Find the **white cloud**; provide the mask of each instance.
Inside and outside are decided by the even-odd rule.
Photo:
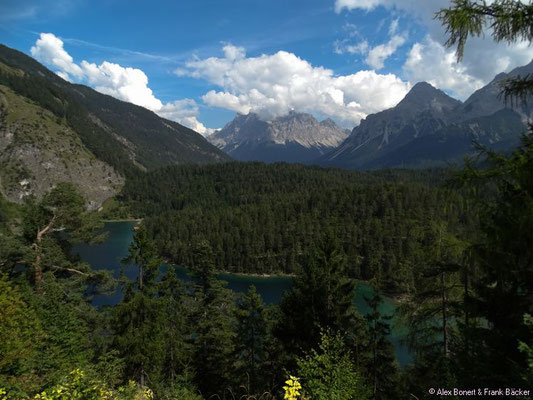
[[[378,70],[383,68],[385,60],[389,57],[396,52],[397,49],[405,43],[407,37],[400,35],[394,35],[389,42],[377,46],[371,49],[368,54],[365,61],[369,65],[374,68]]]
[[[396,19],[392,21],[389,27],[389,35],[392,36],[396,35],[397,31],[398,31],[399,23],[399,19]]]
[[[483,81],[474,77],[468,73],[465,66],[456,62],[456,57],[454,52],[446,49],[438,43],[432,40],[429,34],[422,43],[416,43],[410,51],[403,68],[406,75],[411,82],[426,81],[436,87],[449,89],[455,93],[459,98],[464,99],[474,91],[485,85]]]
[[[360,71],[354,74],[343,76],[336,76],[331,70],[321,67],[317,67],[289,52],[281,51],[271,55],[263,55],[256,57],[246,57],[242,48],[232,49],[232,45],[225,45],[223,58],[194,59],[186,63],[186,67],[175,71],[180,76],[184,75],[205,80],[220,87],[221,91],[210,90],[202,98],[207,105],[225,108],[241,113],[255,112],[267,119],[287,114],[291,110],[328,115],[346,124],[356,124],[369,113],[377,112],[395,105],[402,99],[409,89],[409,84],[404,82],[393,74],[378,74],[373,71]]]
[[[365,60],[366,63],[372,67],[377,70],[384,68],[384,63],[386,59],[396,52],[396,50],[406,42],[407,38],[407,33],[397,34],[399,23],[398,19],[394,19],[390,25],[389,30],[390,39],[387,43],[376,46],[369,51]]]
[[[399,25],[398,19],[394,19],[390,24],[389,29],[390,40],[386,43],[378,45],[372,48],[369,45],[368,41],[363,40],[355,44],[349,44],[347,40],[339,41],[334,42],[334,52],[337,54],[344,54],[344,53],[365,55],[365,63],[376,70],[382,69],[387,58],[394,54],[398,48],[405,44],[407,37],[407,32],[399,34],[397,33]]]
[[[335,0],[334,8],[336,13],[341,13],[344,9],[349,10],[359,9],[369,11],[381,6],[388,8],[395,8],[399,10],[405,10],[425,18],[429,15],[434,15],[432,14],[441,8],[450,7],[450,0]]]
[[[81,65],[87,83],[101,93],[107,94],[119,99],[147,108],[153,111],[158,111],[163,106],[162,102],[155,97],[152,91],[148,86],[148,78],[142,70],[123,66],[105,61],[99,65],[82,60]]]
[[[382,0],[335,0],[335,12],[339,13],[345,8],[349,10],[358,8],[368,10],[372,9],[379,5],[384,1]]]
[[[422,40],[413,44],[403,68],[407,78],[412,82],[426,80],[442,89],[450,90],[463,99],[473,92],[472,91],[489,82],[500,72],[508,72],[514,68],[529,63],[533,57],[533,49],[528,42],[508,43],[495,43],[491,37],[491,31],[487,30],[483,36],[470,38],[465,47],[464,59],[460,63],[456,63],[455,49],[447,49],[442,45],[448,40],[444,29],[439,21],[434,19],[435,13],[442,8],[450,7],[451,1],[445,0],[335,0],[335,10],[338,14],[344,10],[357,10],[370,11],[379,6],[395,11],[407,17],[413,18],[426,27],[429,34]],[[367,57],[367,61],[370,65],[381,66],[380,57],[387,49],[385,45],[382,49],[376,50],[375,58]],[[490,62],[480,62],[480,60],[490,60]],[[491,3],[495,0],[488,0],[487,4]],[[522,2],[527,4],[530,0]]]
[[[426,17],[430,14],[431,18],[435,12],[442,8],[450,7],[451,3],[451,0],[335,0],[335,4],[334,6],[335,12],[340,13],[345,9],[348,10],[360,9],[368,11],[380,6],[413,12],[420,16]],[[484,0],[488,4],[492,3],[496,0]],[[531,0],[517,0],[526,4]]]
[[[192,99],[182,99],[171,102],[169,102],[162,106],[158,113],[162,117],[175,121],[190,128],[203,135],[208,135],[214,132],[215,129],[208,128],[200,122],[198,121],[199,109],[197,103]]]
[[[334,50],[336,54],[342,54],[346,53],[353,54],[364,54],[368,53],[369,46],[368,41],[364,40],[360,42],[352,45],[350,45],[343,41],[336,41],[334,44]]]
[[[210,134],[213,130],[205,127],[197,118],[199,114],[198,105],[191,99],[184,99],[164,104],[161,100],[157,99],[148,85],[148,76],[141,70],[136,68],[124,67],[118,64],[105,61],[99,65],[83,60],[79,65],[73,62],[73,58],[63,49],[63,41],[50,33],[41,33],[40,37],[31,49],[32,56],[45,64],[53,66],[58,69],[57,74],[67,81],[85,82],[99,92],[110,95],[118,99],[144,107],[155,112],[163,117],[185,125],[202,134]],[[228,57],[238,58],[240,50],[236,49],[231,53],[227,53]]]
[[[83,77],[83,72],[79,66],[73,62],[73,58],[63,49],[63,41],[58,38],[54,35],[50,33],[41,33],[40,38],[36,41],[35,46],[31,47],[30,51],[33,57],[41,61],[58,69],[63,75],[62,77],[69,77],[71,75],[78,79]]]

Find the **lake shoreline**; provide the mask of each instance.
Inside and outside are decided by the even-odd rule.
[[[132,218],[119,218],[115,219],[102,219],[101,221],[104,223],[108,223],[127,222],[136,222],[138,226],[138,224],[144,219],[140,218],[136,218],[138,219]]]
[[[233,272],[222,270],[217,270],[216,273],[223,276],[231,276],[245,278],[294,278],[298,275],[294,274],[279,273],[267,274],[251,273],[237,272]],[[398,295],[394,295],[384,292],[382,292],[387,298],[397,304],[403,304],[407,301],[408,295],[404,294]],[[361,284],[373,286],[370,281],[366,281],[361,279],[354,279],[357,284]]]
[[[298,275],[279,272],[267,274],[268,273],[257,273],[235,272],[224,270],[216,270],[216,275],[229,276],[240,278],[262,278],[266,279],[287,278],[294,278]],[[395,295],[384,292],[382,292],[388,299],[399,305],[404,304],[407,300],[408,295],[405,294]],[[125,218],[121,219],[115,219],[101,220],[105,223],[130,222],[135,222],[137,226],[142,222],[142,218]],[[358,285],[360,283],[373,286],[370,282],[360,279],[354,279]],[[163,262],[168,265],[171,265],[178,266],[167,259],[163,259]],[[190,268],[184,267],[190,271]]]
[[[279,273],[267,274],[252,273],[238,272],[233,272],[222,270],[218,270],[215,272],[219,275],[223,275],[246,278],[294,278],[298,275],[294,274]],[[405,303],[407,301],[408,295],[404,294],[398,295],[393,295],[382,291],[383,295],[394,302],[394,303],[401,304]],[[361,279],[354,279],[357,284],[363,284],[373,286],[370,281],[366,281]]]
[[[270,274],[262,273],[264,274],[256,273],[234,272],[223,270],[217,270],[216,273],[220,275],[226,275],[238,277],[242,277],[247,278],[245,277],[260,278],[294,278],[297,274],[275,273]]]

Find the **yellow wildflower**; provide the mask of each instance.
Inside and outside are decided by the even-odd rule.
[[[284,392],[285,390],[284,399],[287,400],[297,400],[300,395],[301,395],[300,391],[302,387],[300,383],[299,382],[299,378],[292,376],[290,376],[288,380],[285,382],[287,386],[283,386]]]

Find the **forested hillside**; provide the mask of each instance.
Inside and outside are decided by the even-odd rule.
[[[139,191],[131,189],[129,203],[133,210],[141,208],[135,195],[147,203],[146,213],[159,213],[159,203],[176,209],[163,218],[148,215],[138,229],[124,264],[137,269],[137,278],[113,280],[105,271],[93,271],[68,251],[74,240],[97,240],[96,214],[86,213],[83,200],[70,184],[61,184],[40,200],[21,207],[0,201],[0,303],[2,307],[0,334],[0,392],[9,399],[61,399],[62,393],[85,393],[89,399],[206,399],[212,396],[274,399],[297,392],[319,399],[398,399],[412,393],[422,399],[430,387],[518,387],[517,398],[528,398],[527,387],[531,374],[528,358],[531,353],[531,182],[533,139],[525,137],[521,149],[507,157],[490,153],[485,169],[466,168],[452,180],[464,189],[441,187],[447,175],[442,171],[361,173],[296,166],[277,165],[231,164],[208,167],[173,167],[138,178]],[[243,232],[269,238],[270,227],[305,218],[303,234],[314,242],[294,242],[292,246],[309,246],[295,262],[293,286],[278,306],[267,307],[252,287],[246,296],[237,297],[215,278],[216,269],[225,268],[219,252],[205,238],[219,228],[206,219],[218,214],[226,215],[238,230],[248,226],[238,221],[267,226]],[[369,264],[377,267],[364,271],[385,289],[403,294],[398,316],[405,321],[414,364],[399,370],[388,335],[392,328],[390,316],[381,314],[379,293],[366,299],[370,312],[361,316],[354,307],[355,274],[363,272]],[[182,240],[185,230],[177,233],[171,229],[179,218],[186,220],[188,206],[196,204],[206,211],[193,213],[202,233],[191,236],[182,250],[194,279],[186,284],[178,279],[173,268],[159,271],[161,247]],[[347,243],[347,226],[340,215],[358,218],[370,227],[362,232],[377,246],[365,253]],[[97,310],[90,303],[92,295],[106,292],[118,283],[123,287],[121,303]],[[274,203],[271,217],[236,214],[233,205],[257,212],[256,204]],[[160,187],[181,188],[182,192],[149,190],[158,178]],[[381,267],[398,256],[394,271]],[[378,253],[382,257],[366,265],[365,257]],[[326,202],[332,211],[325,217],[320,214]],[[306,218],[294,212],[301,208],[311,215]],[[275,211],[284,217],[277,223]],[[286,380],[289,373],[299,378]]]
[[[28,195],[18,203],[10,202],[0,192],[0,400],[379,400],[491,398],[532,399],[533,385],[533,123],[524,131],[517,148],[502,153],[480,146],[475,157],[466,159],[461,169],[354,171],[285,164],[239,163],[172,165],[190,159],[168,148],[186,136],[182,149],[197,149],[197,163],[227,160],[191,132],[179,136],[180,127],[171,124],[161,133],[156,125],[168,123],[132,106],[67,83],[22,54],[0,46],[0,100],[7,113],[0,119],[4,143],[11,139],[20,148],[42,140],[40,151],[45,156],[72,151],[82,164],[99,159],[127,178],[120,194],[101,211],[93,210],[73,181],[53,183],[38,196]],[[461,59],[468,37],[482,35],[489,26],[495,40],[520,45],[533,39],[533,3],[507,0],[486,1],[453,0],[450,7],[437,13]],[[72,250],[77,243],[88,245],[105,240],[104,217],[140,217],[126,237],[130,245],[119,261],[124,269],[114,274],[104,266],[91,266]],[[253,285],[243,294],[229,290],[216,273],[221,270],[263,274],[288,273],[291,284],[278,304],[266,305]],[[502,97],[527,103],[533,92],[533,75],[511,77],[500,86]],[[390,335],[394,331],[401,333],[413,359],[400,367]],[[367,280],[366,313],[356,309],[357,278]],[[18,178],[18,165],[7,156],[9,170],[0,172],[1,181]],[[504,112],[497,126],[485,120],[485,128],[518,129],[518,125],[508,123]],[[97,306],[95,299],[108,294],[121,298],[111,306]],[[383,294],[394,295],[394,316],[384,309]],[[244,51],[231,47],[224,50],[232,60],[245,58]],[[485,109],[480,96],[468,111],[476,115]],[[161,134],[159,145],[146,148],[156,131]],[[190,275],[183,278],[172,263],[182,264]],[[77,168],[73,162],[57,169],[58,173]],[[9,156],[15,151],[9,143],[2,150]],[[465,134],[460,124],[455,126],[457,136]]]
[[[172,164],[191,163],[205,163],[227,161],[229,157],[206,141],[201,135],[179,124],[162,118],[147,109],[101,94],[86,86],[72,84],[62,79],[30,57],[16,50],[0,45],[0,82],[18,94],[31,100],[61,119],[77,133],[85,146],[97,157],[110,165],[123,175],[134,174],[138,169],[144,170]]]
[[[310,253],[322,234],[329,232],[338,238],[348,258],[347,274],[352,278],[365,279],[375,278],[391,292],[404,292],[412,290],[420,272],[436,256],[428,245],[440,234],[459,234],[473,222],[468,203],[459,192],[444,187],[449,171],[387,171],[376,173],[354,172],[280,164],[273,165],[232,163],[227,165],[198,167],[190,166],[167,168],[142,175],[128,181],[120,197],[129,205],[134,216],[144,218],[144,224],[157,243],[160,253],[171,262],[190,266],[192,254],[190,243],[199,240],[207,240],[215,252],[217,268],[233,272],[266,274],[279,273],[294,273]]]
[[[46,109],[37,105],[30,100],[17,94],[5,86],[0,85],[0,192],[11,201],[20,202],[26,197],[33,196],[40,198],[55,185],[59,182],[74,182],[87,201],[89,209],[98,209],[104,201],[112,197],[118,193],[124,182],[123,176],[119,175],[114,168],[100,160],[86,148],[78,135],[65,121]]]

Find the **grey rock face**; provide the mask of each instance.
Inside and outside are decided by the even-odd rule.
[[[347,168],[370,169],[396,167],[423,167],[445,165],[449,163],[461,162],[463,156],[474,151],[473,145],[474,141],[495,149],[508,149],[518,143],[520,134],[525,131],[525,123],[531,115],[531,108],[520,103],[505,103],[500,94],[502,81],[510,77],[527,75],[533,72],[533,60],[530,64],[516,69],[507,74],[499,74],[492,82],[475,92],[463,103],[450,97],[441,91],[424,82],[417,83],[396,107],[369,116],[353,129],[352,134],[340,146],[319,159],[318,163],[327,166],[335,166]]]
[[[507,74],[503,73],[498,74],[489,84],[474,92],[456,111],[454,117],[455,122],[465,121],[469,119],[493,114],[494,113],[505,108],[511,109],[525,116],[530,114],[530,109],[522,104],[513,104],[506,102],[501,96],[502,85],[506,79],[519,76],[523,77],[533,73],[533,61],[527,65],[516,68]]]
[[[291,112],[287,115],[270,121],[262,121],[257,114],[238,115],[221,130],[208,137],[209,141],[236,159],[243,160],[301,162],[307,162],[316,158],[327,151],[339,145],[348,135],[347,131],[337,126],[330,118],[319,123],[313,116],[303,113]]]
[[[51,113],[0,84],[0,193],[11,201],[20,203],[28,196],[32,195],[39,199],[59,182],[73,182],[87,201],[87,207],[91,210],[99,208],[105,200],[117,194],[124,182],[124,178],[117,173],[112,167],[98,159],[86,149],[76,133]]]

